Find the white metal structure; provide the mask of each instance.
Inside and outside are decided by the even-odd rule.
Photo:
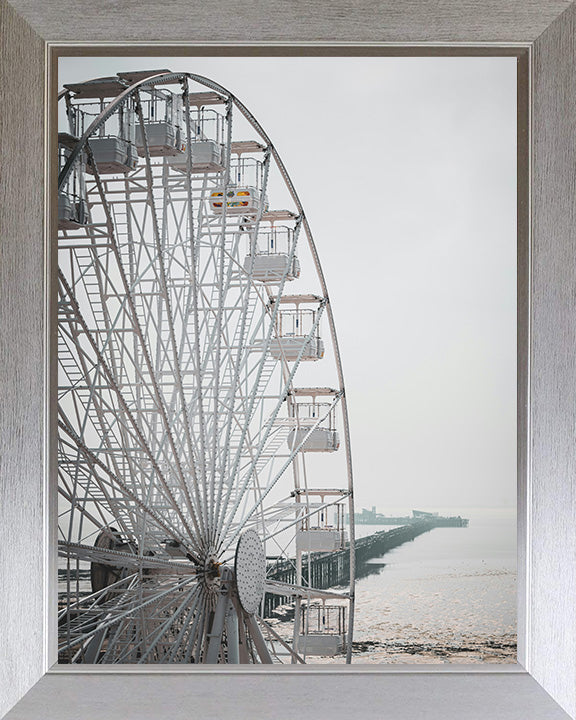
[[[332,532],[330,544],[304,542],[315,517],[354,515],[346,401],[333,319],[322,272],[304,212],[285,169],[266,133],[242,104],[220,85],[196,75],[162,71],[121,75],[68,86],[62,93],[67,121],[59,183],[63,209],[59,235],[58,349],[60,661],[70,663],[243,663],[304,662],[310,600],[335,602],[348,609],[346,641],[324,645],[348,649],[342,658],[350,661],[353,618],[354,546]],[[349,555],[350,580],[340,592],[311,587],[310,554],[344,549]],[[296,609],[290,629],[262,616],[264,592],[291,599]],[[266,192],[272,172],[282,178],[295,209],[271,211]],[[304,451],[314,448],[316,461],[328,463],[337,447],[337,424],[343,445],[329,475],[332,489],[325,489]],[[298,390],[303,360],[324,360],[315,364],[317,388]],[[299,255],[309,258],[301,275],[317,294],[290,295],[286,289],[299,278]],[[272,576],[280,562],[294,569],[294,582],[283,583]],[[234,139],[234,129],[241,119],[259,140]],[[264,270],[258,258],[278,255],[276,239],[282,237],[281,261]],[[298,394],[311,395],[316,414],[304,413]],[[323,315],[330,329],[325,341],[319,337]],[[328,431],[331,439],[319,448],[317,438]],[[320,387],[323,378],[337,385],[334,389]]]

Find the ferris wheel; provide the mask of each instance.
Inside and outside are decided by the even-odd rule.
[[[58,319],[59,661],[66,663],[303,663],[324,655],[351,662],[354,602],[354,556],[352,478],[346,398],[332,312],[320,263],[304,211],[282,161],[266,133],[242,103],[222,86],[202,76],[164,71],[126,73],[65,86],[59,96],[66,125],[59,134],[58,227]],[[316,580],[315,565],[336,554],[347,569],[333,584]],[[272,204],[276,192],[291,208]]]

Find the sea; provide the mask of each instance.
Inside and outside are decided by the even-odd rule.
[[[517,615],[516,511],[507,509],[473,509],[465,512],[461,508],[456,512],[441,510],[442,515],[458,514],[470,519],[468,528],[436,528],[369,562],[371,574],[357,580],[353,657],[353,663],[516,663]],[[356,525],[356,538],[392,528],[380,525]],[[315,658],[314,662],[330,662],[327,658]]]
[[[515,511],[506,509],[442,509],[441,515],[459,515],[470,519],[468,528],[435,528],[369,562],[366,567],[359,569],[357,581],[353,649],[353,664],[441,664],[516,663],[517,619],[517,560]],[[360,538],[394,527],[379,525],[356,525],[355,537]],[[316,664],[343,663],[342,654],[334,657],[310,657],[307,661]],[[288,639],[292,635],[286,622],[271,620],[277,631]],[[80,578],[80,589],[89,592],[89,569]],[[407,511],[395,510],[390,515],[409,515]],[[60,565],[59,574],[63,574],[65,565]]]

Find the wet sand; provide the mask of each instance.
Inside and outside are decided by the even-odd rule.
[[[452,642],[432,641],[410,641],[391,640],[387,642],[366,641],[353,643],[353,664],[468,664],[491,663],[495,664],[516,663],[516,635],[496,637],[478,637],[480,636],[454,638]],[[323,664],[342,662],[343,656],[331,658],[309,658],[308,662]]]
[[[372,561],[373,572],[357,580],[353,657],[354,664],[469,664],[488,663],[499,664],[516,662],[516,613],[517,583],[515,543],[515,523],[513,518],[479,518],[468,528],[438,528]],[[322,664],[343,662],[343,655],[332,658],[309,657],[306,662]],[[279,612],[272,624],[282,636],[287,626]],[[369,527],[362,527],[364,534],[374,530]]]

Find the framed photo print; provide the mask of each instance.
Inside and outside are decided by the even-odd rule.
[[[185,717],[191,708],[207,717],[260,717],[275,707],[281,717],[361,713],[367,717],[483,717],[488,703],[493,717],[575,717],[573,459],[573,167],[573,4],[514,4],[514,16],[483,7],[433,10],[419,6],[355,8],[355,27],[304,12],[247,46],[258,8],[248,5],[239,21],[199,8],[194,24],[184,9],[170,8],[162,23],[153,4],[139,18],[121,5],[113,13],[132,30],[123,37],[107,15],[62,2],[40,9],[2,0],[2,264],[5,411],[2,421],[2,562],[7,580],[1,592],[5,634],[1,710],[8,718]]]

